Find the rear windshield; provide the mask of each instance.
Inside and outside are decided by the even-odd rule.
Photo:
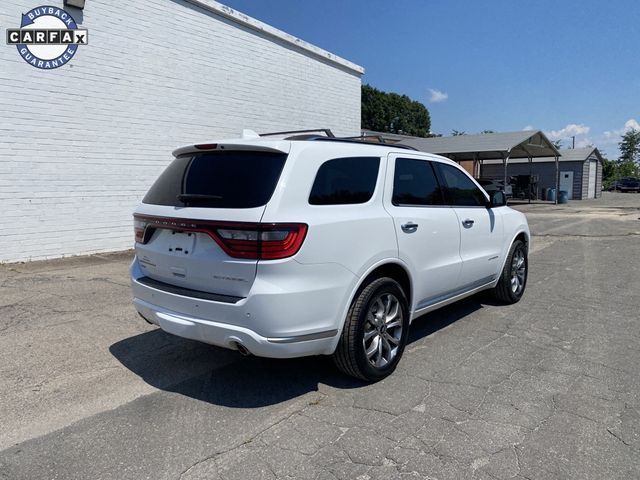
[[[187,206],[217,208],[252,208],[265,205],[271,198],[288,155],[280,153],[248,151],[219,151],[178,157],[171,163],[156,181],[143,199],[142,203],[182,207]]]

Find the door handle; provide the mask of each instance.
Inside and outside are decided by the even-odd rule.
[[[465,219],[462,223],[465,228],[471,228],[474,224],[474,220],[470,219]]]
[[[402,225],[401,226],[403,232],[408,233],[413,233],[417,230],[418,226],[419,225],[412,222],[409,222]]]

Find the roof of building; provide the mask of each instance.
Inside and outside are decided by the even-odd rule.
[[[603,162],[603,157],[596,147],[590,147],[571,149],[561,149],[560,152],[561,156],[559,158],[559,162],[583,162],[591,158],[595,157],[598,161]],[[534,159],[533,158],[533,163],[547,162],[554,162],[556,157],[539,157]],[[496,158],[492,159],[485,159],[484,164],[503,163],[502,159]],[[510,163],[519,163],[526,162],[528,159],[515,159],[510,161]]]
[[[455,160],[481,159],[492,159],[505,157],[518,158],[555,156],[559,154],[558,150],[541,131],[519,131],[515,132],[493,133],[471,135],[463,135],[443,137],[421,138],[413,138],[402,140],[402,143],[423,151],[447,156]]]
[[[585,161],[591,157],[592,155],[596,156],[598,160],[602,161],[603,159],[602,155],[596,147],[591,146],[589,147],[570,149],[561,149],[561,161]]]
[[[221,16],[246,27],[282,41],[294,47],[308,52],[329,62],[350,70],[355,73],[361,75],[365,72],[363,67],[294,36],[227,6],[214,0],[185,0],[189,3],[193,4],[213,13]]]

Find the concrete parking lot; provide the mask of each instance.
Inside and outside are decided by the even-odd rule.
[[[565,206],[536,205],[516,207],[527,213],[533,233],[528,290],[522,302],[505,308],[480,295],[419,319],[412,326],[409,346],[395,374],[383,381],[369,386],[339,375],[326,357],[279,361],[253,358],[174,337],[144,323],[131,307],[127,268],[132,253],[0,266],[0,479],[392,479],[396,478],[463,479],[640,479],[640,195],[606,193],[603,199],[569,203]]]

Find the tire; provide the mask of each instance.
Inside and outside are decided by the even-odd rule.
[[[521,299],[524,293],[526,286],[528,274],[528,253],[525,243],[520,240],[515,240],[509,251],[504,267],[497,285],[490,291],[495,298],[505,304],[515,304]]]
[[[391,374],[395,369],[403,353],[408,338],[409,322],[409,311],[407,297],[398,282],[387,277],[373,279],[364,285],[355,296],[347,315],[341,337],[333,357],[334,363],[344,374],[371,382],[380,380]]]

